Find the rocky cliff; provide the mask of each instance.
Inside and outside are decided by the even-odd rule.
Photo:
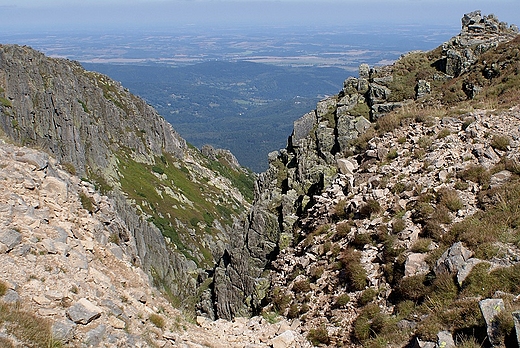
[[[175,309],[167,298],[150,284],[148,277],[138,263],[138,244],[112,199],[99,193],[92,184],[70,174],[51,156],[38,150],[10,145],[0,141],[0,265],[0,346],[4,348],[20,347],[242,347],[254,343],[259,347],[309,346],[298,325],[285,320],[270,324],[263,318],[238,318],[233,322],[220,321],[212,322],[202,317],[196,318],[197,326],[193,321],[193,314]]]
[[[231,157],[216,153],[211,159],[186,143],[167,122],[142,100],[132,95],[119,84],[100,74],[86,71],[77,63],[66,60],[49,58],[31,48],[3,44],[0,48],[0,127],[5,136],[16,144],[39,148],[47,152],[72,173],[94,184],[99,191],[110,196],[128,234],[115,230],[114,235],[124,244],[132,238],[135,243],[135,263],[141,265],[157,286],[167,292],[177,304],[193,306],[196,289],[204,284],[208,272],[213,271],[214,255],[220,255],[228,239],[227,230],[247,206],[253,179],[251,174],[236,165]],[[97,211],[100,206],[93,204],[92,211]]]
[[[296,121],[286,149],[270,154],[268,171],[260,175],[255,186],[255,202],[241,233],[225,253],[215,272],[215,290],[217,314],[224,317],[247,313],[279,314],[302,321],[312,343],[339,346],[403,346],[408,343],[418,347],[463,344],[508,344],[514,335],[512,312],[520,307],[517,303],[516,273],[518,256],[516,242],[517,226],[518,146],[520,118],[518,92],[520,88],[518,29],[477,11],[463,16],[461,33],[435,50],[406,54],[391,66],[371,68],[362,64],[358,78],[348,78],[339,94],[319,102],[316,109]]]

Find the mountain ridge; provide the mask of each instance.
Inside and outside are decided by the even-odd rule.
[[[73,62],[48,59],[26,47],[0,45],[0,124],[10,141],[40,146],[55,155],[61,166],[92,181],[72,204],[88,217],[102,212],[103,198],[96,196],[95,187],[107,194],[123,226],[115,235],[101,231],[98,243],[118,254],[121,248],[133,263],[142,266],[151,282],[174,304],[216,320],[216,327],[200,316],[196,320],[200,327],[218,329],[222,318],[233,319],[233,328],[278,321],[276,332],[246,338],[261,346],[302,346],[302,334],[314,345],[359,346],[509,346],[514,338],[514,320],[518,320],[517,304],[518,226],[519,125],[520,53],[518,29],[477,11],[464,15],[461,34],[433,51],[407,53],[392,66],[372,68],[362,63],[358,78],[347,78],[339,94],[320,101],[315,109],[296,121],[286,149],[269,153],[269,169],[256,178],[252,205],[246,198],[248,172],[236,167],[232,155],[208,148],[201,153],[184,142],[146,104],[103,75],[86,72]],[[64,241],[41,242],[31,229],[16,231],[17,199],[13,199],[4,209],[8,215],[1,238],[2,256],[34,259],[31,249],[55,256],[52,246]],[[44,202],[59,211],[53,201],[68,197],[44,155],[26,156],[24,150],[7,150],[20,163],[30,163],[44,180],[54,181]],[[86,325],[76,315],[78,310],[102,314],[107,305],[91,303],[99,296],[94,291],[87,300],[68,294],[76,301],[66,315],[78,325]],[[39,180],[25,182],[22,174],[18,189],[38,192],[48,190]],[[168,331],[158,330],[155,337],[164,346],[177,344]],[[80,134],[87,134],[100,140],[83,150]],[[16,298],[16,284],[8,284],[2,301]],[[64,88],[70,82],[93,91],[76,97],[76,88]],[[114,320],[107,332],[114,333],[122,324]],[[143,324],[161,327],[158,317]],[[79,246],[72,227],[66,235]],[[71,148],[53,140],[71,139]],[[77,338],[85,338],[84,326],[79,326]],[[117,228],[111,221],[103,221],[103,228]],[[239,318],[262,314],[249,322]],[[82,255],[96,249],[90,243]],[[139,295],[134,300],[143,303],[148,300]],[[239,182],[244,184],[242,192],[234,186]],[[36,217],[43,227],[49,222]]]

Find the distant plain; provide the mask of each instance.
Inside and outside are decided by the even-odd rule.
[[[430,50],[458,33],[460,27],[408,25],[353,25],[324,27],[270,26],[208,28],[187,26],[165,31],[152,31],[128,30],[124,32],[112,32],[81,31],[65,33],[41,32],[37,34],[11,34],[2,38],[3,43],[26,44],[51,56],[79,61],[86,69],[101,72],[120,82],[132,92],[142,97],[170,122],[181,135],[195,146],[210,145],[231,150],[242,164],[257,172],[267,169],[267,153],[285,147],[287,138],[291,134],[293,121],[312,109],[320,99],[337,93],[348,76],[357,76],[358,65],[365,62],[372,66],[389,64],[410,50]]]

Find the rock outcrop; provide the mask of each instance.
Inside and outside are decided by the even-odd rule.
[[[516,224],[509,225],[516,213],[498,223],[498,210],[517,205],[520,123],[518,100],[511,96],[501,104],[500,110],[478,110],[477,105],[487,104],[507,81],[517,81],[518,40],[516,27],[499,24],[493,16],[481,17],[482,31],[474,26],[479,13],[465,15],[462,34],[444,45],[448,47],[465,40],[472,41],[464,49],[485,43],[490,44],[469,59],[466,67],[455,74],[448,74],[439,62],[446,58],[443,46],[430,52],[413,52],[402,57],[393,66],[370,69],[366,64],[359,67],[359,78],[348,78],[339,94],[319,102],[316,109],[296,121],[286,149],[269,155],[269,169],[257,179],[254,204],[248,219],[225,252],[215,272],[215,292],[217,315],[225,317],[248,313],[277,313],[301,320],[310,341],[333,346],[383,345],[401,346],[415,337],[416,346],[429,347],[458,344],[463,340],[502,342],[510,327],[507,315],[518,306],[517,288],[499,280],[502,275],[515,283],[519,250],[508,236],[516,235]],[[500,329],[485,327],[478,301],[491,298],[512,301]],[[491,78],[481,66],[487,66],[496,62],[497,73]],[[489,337],[467,334],[472,330],[490,333]],[[496,221],[505,234],[501,234],[491,226]],[[479,87],[468,93],[469,83]],[[519,84],[508,82],[516,92]]]

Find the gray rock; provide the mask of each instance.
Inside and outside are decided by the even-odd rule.
[[[6,245],[8,251],[13,249],[16,246],[21,243],[22,239],[22,234],[12,229],[6,229],[4,230],[0,230],[0,242]]]
[[[463,245],[462,242],[457,242],[451,246],[448,250],[444,252],[436,263],[435,268],[435,273],[438,274],[447,272],[450,273],[455,273],[459,271],[470,258],[473,253]]]
[[[81,298],[78,302],[71,307],[67,309],[66,314],[69,319],[75,323],[85,325],[96,319],[100,317],[103,310],[85,298]]]
[[[49,156],[45,153],[41,152],[35,152],[31,151],[31,152],[24,153],[26,152],[20,152],[16,153],[15,158],[16,160],[20,162],[27,163],[36,167],[35,169],[38,170],[42,170],[48,167]]]
[[[383,102],[387,100],[391,93],[391,90],[387,87],[373,83],[371,83],[370,86],[369,95],[371,103],[372,104],[378,104]]]
[[[456,348],[455,343],[453,337],[451,333],[447,331],[442,331],[437,334],[437,343],[436,348]]]
[[[293,133],[292,137],[291,137],[293,145],[297,145],[300,141],[308,136],[316,124],[316,116],[314,112],[309,112],[299,119],[294,122],[294,126]]]
[[[479,302],[479,306],[483,317],[486,323],[487,331],[488,338],[492,346],[500,345],[500,333],[498,330],[497,323],[494,319],[500,312],[505,310],[505,306],[502,299],[484,299]]]
[[[431,86],[429,82],[425,80],[419,80],[416,87],[416,98],[418,99],[423,97],[431,93]]]
[[[20,302],[21,299],[17,292],[11,289],[9,289],[5,292],[7,293],[2,297],[3,302],[8,303],[15,303]]]
[[[96,347],[100,345],[104,338],[106,330],[106,326],[102,324],[100,324],[95,328],[91,330],[86,333],[83,342],[86,346],[87,347]]]
[[[514,311],[512,314],[514,322],[516,337],[517,344],[520,348],[520,311]]]
[[[51,329],[53,338],[62,342],[66,343],[73,338],[75,327],[76,326],[73,322],[69,320],[64,320],[66,321],[58,321],[54,322]]]
[[[478,264],[485,261],[475,258],[470,258],[469,260],[460,267],[457,273],[457,283],[461,286],[464,281],[470,273],[473,268]]]
[[[359,65],[359,78],[368,79],[370,76],[370,68],[368,64],[364,63]]]
[[[490,179],[490,187],[493,188],[500,186],[504,184],[509,181],[512,175],[511,171],[506,170],[504,170],[492,175]]]

